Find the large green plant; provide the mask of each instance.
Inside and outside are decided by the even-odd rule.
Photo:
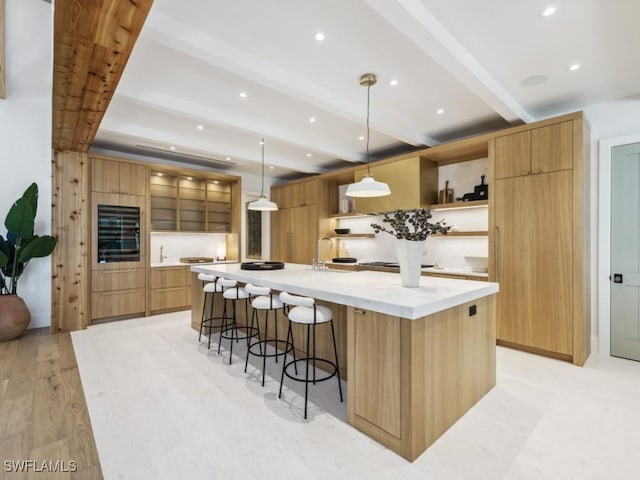
[[[32,183],[25,191],[22,197],[13,204],[8,213],[5,222],[7,230],[6,239],[0,235],[0,295],[17,294],[18,280],[23,273],[29,261],[34,258],[49,256],[53,251],[57,242],[54,237],[46,235],[40,236],[34,234],[34,227],[37,210],[38,188],[37,183]]]

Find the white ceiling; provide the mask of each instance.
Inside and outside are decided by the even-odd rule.
[[[94,142],[94,147],[169,158],[247,173],[260,173],[260,137],[265,137],[265,159],[268,175],[283,177],[301,173],[320,173],[365,160],[365,142],[357,138],[366,134],[366,88],[359,85],[359,76],[370,71],[378,76],[378,84],[371,88],[371,143],[372,159],[581,109],[595,103],[640,93],[640,66],[637,49],[640,44],[640,1],[636,0],[519,0],[156,0]],[[522,80],[536,75],[548,78],[543,83],[523,87]],[[558,11],[545,19],[538,13],[551,4]],[[313,38],[318,31],[326,36],[321,43]],[[567,70],[575,62],[582,66],[578,71]]]

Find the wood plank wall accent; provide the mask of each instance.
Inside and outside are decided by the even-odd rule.
[[[6,70],[5,63],[6,65],[5,48],[5,9],[4,0],[0,0],[0,99],[6,99]]]
[[[51,333],[83,329],[88,325],[90,317],[89,306],[90,280],[89,233],[91,214],[89,198],[89,167],[87,154],[74,152],[55,152],[53,159],[53,195],[52,212],[53,234],[59,241],[52,257],[52,310]]]
[[[66,0],[55,2],[54,17],[54,57],[52,145],[54,150],[84,152],[88,151],[111,99],[152,4],[153,0]]]

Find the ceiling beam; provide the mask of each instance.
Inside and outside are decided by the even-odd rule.
[[[4,0],[0,0],[0,99],[6,99],[6,72],[5,68],[6,63],[5,50],[5,4]]]
[[[241,76],[279,92],[356,123],[362,123],[363,117],[362,104],[337,96],[334,91],[323,87],[306,78],[286,70],[259,57],[218,40],[207,33],[196,30],[172,17],[166,15],[156,10],[145,27],[145,38],[151,40],[216,67]],[[371,128],[386,135],[414,146],[433,146],[439,143],[420,132],[399,128],[391,117],[385,120],[377,119],[371,123]]]
[[[361,153],[332,147],[326,143],[318,143],[311,139],[303,139],[292,136],[290,132],[275,128],[274,126],[239,117],[230,113],[208,107],[201,103],[197,103],[136,85],[130,82],[123,81],[119,86],[116,96],[145,107],[188,118],[197,123],[203,123],[230,129],[257,136],[266,136],[283,143],[316,153],[355,163],[364,161]]]
[[[54,2],[54,54],[52,148],[57,151],[69,151],[84,152],[88,151],[122,74],[132,50],[154,0],[62,0]]]
[[[205,139],[199,140],[172,132],[145,127],[137,123],[117,122],[104,121],[99,132],[106,136],[115,135],[137,140],[141,146],[162,147],[175,146],[177,152],[202,156],[223,160],[228,156],[233,158],[233,162],[238,164],[240,160],[260,164],[262,158],[258,155],[259,149],[257,148],[250,152],[245,149],[241,150],[230,145],[218,145],[214,147]],[[276,158],[270,155],[267,159],[267,163],[276,167],[309,174],[325,173],[329,170],[316,165],[303,163],[298,160],[288,160],[280,157]]]
[[[424,5],[420,0],[364,0],[375,12],[435,61],[496,112],[510,123],[531,122],[535,120],[462,44],[448,31]]]

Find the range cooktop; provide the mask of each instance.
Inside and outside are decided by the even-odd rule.
[[[398,263],[390,262],[385,262],[376,261],[372,262],[362,262],[358,265],[367,266],[383,267],[392,268],[399,268],[399,264]],[[433,267],[433,265],[425,264],[421,264],[421,268]]]

